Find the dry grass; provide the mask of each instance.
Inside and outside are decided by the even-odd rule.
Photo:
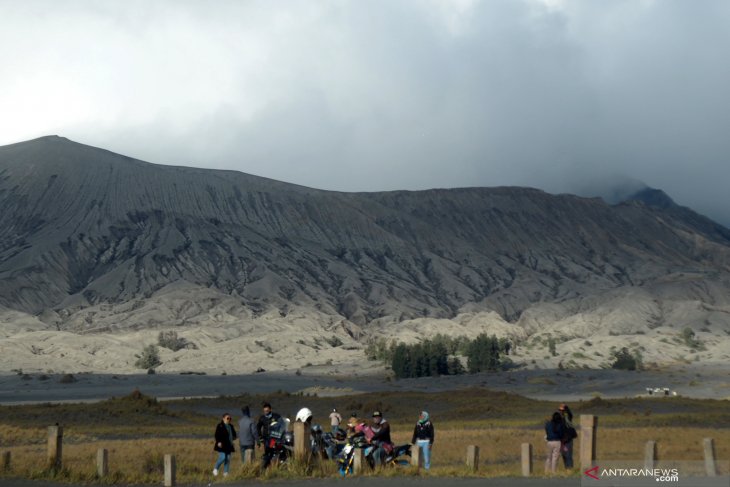
[[[179,482],[209,482],[216,455],[212,450],[212,431],[218,418],[210,416],[210,410],[237,410],[230,405],[257,404],[262,398],[255,396],[161,403],[138,394],[97,404],[53,406],[47,405],[0,408],[0,451],[11,451],[11,469],[0,473],[0,477],[49,478],[72,482],[96,481],[96,451],[101,448],[109,450],[109,475],[103,483],[158,484],[163,476],[163,455],[169,453],[176,455]],[[431,472],[427,473],[407,467],[384,470],[377,475],[496,476],[520,476],[520,446],[527,441],[533,445],[535,474],[541,474],[544,456],[543,419],[555,404],[531,400],[512,395],[481,390],[471,390],[439,394],[413,393],[393,393],[366,396],[322,398],[278,394],[272,400],[279,410],[287,413],[305,404],[317,411],[326,411],[334,405],[342,411],[382,409],[391,421],[394,441],[402,444],[410,441],[414,423],[413,411],[425,404],[435,419],[436,433]],[[702,438],[714,437],[718,460],[730,459],[730,423],[727,419],[727,401],[699,401],[681,398],[666,400],[594,400],[575,404],[575,413],[599,414],[598,457],[603,460],[641,460],[647,440],[657,441],[659,459],[703,460]],[[336,467],[332,461],[308,466],[297,464],[260,473],[257,467],[242,467],[239,454],[233,456],[230,480],[243,480],[258,477],[265,479],[337,476]],[[57,422],[64,424],[63,471],[52,474],[46,467],[46,428],[38,426]],[[464,463],[467,445],[480,446],[480,470],[475,473],[467,470]],[[573,455],[578,459],[579,443],[576,439]]]
[[[163,475],[163,456],[167,453],[175,454],[178,467],[178,477],[181,482],[200,482],[209,480],[216,455],[212,450],[212,441],[195,439],[129,439],[119,440],[88,441],[64,444],[64,470],[55,478],[72,481],[96,481],[95,465],[97,449],[105,448],[109,451],[110,482],[147,483],[158,483]],[[438,429],[433,452],[432,469],[429,475],[490,477],[520,475],[520,444],[528,441],[533,444],[535,473],[541,474],[544,455],[543,432],[539,430],[515,429],[510,428],[472,429],[454,428],[447,423]],[[598,430],[598,457],[605,460],[642,460],[646,440],[657,440],[659,459],[702,460],[702,438],[714,437],[718,459],[730,458],[730,430],[694,428],[611,428]],[[44,465],[46,452],[45,444],[32,444],[6,448],[12,453],[12,471],[4,474],[28,478],[48,478],[50,474]],[[265,472],[263,479],[307,477],[324,477],[338,475],[333,461],[308,467],[297,465]],[[237,452],[232,458],[231,479],[249,479],[260,475],[256,467],[243,467]],[[477,473],[469,472],[464,466],[466,447],[471,444],[480,446],[480,469]],[[394,424],[394,442],[399,443],[410,441],[410,426]],[[381,471],[379,475],[423,475],[408,467]],[[576,440],[575,448],[576,460],[580,441]]]
[[[218,455],[212,449],[212,440],[175,439],[171,440],[146,439],[142,440],[111,440],[63,445],[63,470],[53,475],[46,464],[46,450],[44,445],[28,445],[8,448],[3,451],[11,451],[12,461],[11,470],[3,475],[35,479],[52,477],[59,480],[78,481],[85,482],[98,480],[96,473],[96,460],[97,450],[103,448],[108,449],[109,461],[109,476],[105,479],[110,483],[121,482],[130,483],[157,484],[164,475],[164,454],[175,454],[177,467],[177,476],[180,482],[200,482],[212,479],[211,472]],[[272,468],[262,473],[257,465],[243,466],[238,452],[231,457],[230,480],[258,478],[266,479],[334,476],[337,472],[334,462],[314,463],[310,465],[295,463],[279,468]]]

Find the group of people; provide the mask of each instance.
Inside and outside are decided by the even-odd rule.
[[[562,455],[565,469],[573,469],[573,441],[577,436],[577,432],[572,423],[573,415],[567,404],[561,404],[558,409],[545,424],[545,438],[547,443],[545,469],[546,473],[555,473],[559,459]]]
[[[223,466],[223,476],[227,476],[230,468],[230,455],[235,452],[235,439],[239,440],[241,459],[242,463],[246,461],[246,453],[250,452],[250,457],[253,461],[256,446],[263,447],[262,462],[262,467],[267,467],[271,461],[274,449],[272,443],[274,431],[279,432],[284,421],[280,415],[272,411],[271,403],[265,402],[262,406],[262,414],[255,423],[252,419],[249,406],[244,406],[241,410],[242,416],[238,423],[240,436],[232,424],[232,416],[228,413],[223,414],[221,422],[217,426],[215,431],[214,450],[219,453],[213,471],[213,475],[217,476]]]
[[[225,413],[216,428],[214,450],[219,453],[212,474],[217,477],[222,467],[224,476],[228,476],[231,455],[235,450],[235,439],[239,443],[242,463],[246,461],[247,450],[252,461],[256,446],[263,447],[261,467],[267,468],[276,452],[275,447],[286,427],[286,420],[272,410],[271,404],[263,402],[261,415],[256,422],[251,417],[249,406],[241,408],[242,417],[238,422],[240,437],[232,424],[232,415]],[[341,427],[343,419],[337,410],[333,409],[329,416],[331,429],[331,433],[335,438],[350,442],[356,437],[373,447],[372,457],[376,466],[382,465],[385,459],[393,450],[394,446],[391,439],[390,424],[379,411],[373,411],[371,421],[360,420],[353,412],[346,425],[346,430]],[[573,440],[578,436],[572,422],[573,414],[567,404],[562,404],[545,423],[546,456],[545,467],[546,473],[555,473],[560,456],[566,469],[573,469]],[[411,444],[419,448],[425,469],[430,469],[431,461],[431,452],[435,437],[434,426],[427,411],[422,411],[414,428]],[[307,408],[303,408],[297,415],[297,421],[312,423],[312,412]],[[335,449],[327,451],[329,458],[333,458],[339,451]]]
[[[262,415],[255,422],[251,417],[249,405],[241,409],[242,416],[238,423],[238,434],[232,423],[232,416],[228,413],[224,414],[215,431],[214,450],[218,455],[213,471],[215,477],[223,470],[223,476],[228,476],[231,456],[235,451],[235,442],[238,438],[241,460],[244,464],[248,455],[253,462],[256,446],[263,448],[261,463],[262,469],[267,468],[276,452],[275,448],[288,421],[272,410],[271,404],[265,402],[262,406]],[[385,419],[380,411],[373,411],[371,421],[360,420],[354,412],[350,417],[345,429],[341,427],[343,419],[335,407],[329,415],[332,437],[348,443],[357,437],[373,447],[372,457],[376,466],[382,465],[387,456],[393,451],[394,446],[391,439],[389,422]],[[420,449],[425,469],[430,469],[431,459],[431,450],[435,437],[433,424],[427,411],[422,411],[415,426],[411,443]],[[307,408],[301,408],[295,420],[311,424],[313,413]],[[339,451],[339,447],[327,450],[328,457],[333,458]]]

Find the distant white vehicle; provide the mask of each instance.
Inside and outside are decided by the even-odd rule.
[[[677,396],[677,392],[675,391],[671,391],[670,389],[665,387],[663,388],[656,387],[656,388],[647,387],[646,390],[649,396],[650,395]]]

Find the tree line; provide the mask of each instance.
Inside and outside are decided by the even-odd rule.
[[[397,378],[408,378],[443,375],[454,375],[502,369],[511,362],[507,357],[512,347],[511,342],[504,338],[498,338],[493,335],[481,334],[472,340],[462,336],[454,338],[443,335],[437,335],[433,338],[414,344],[388,342],[383,339],[373,342],[366,347],[366,353],[371,360],[380,360],[390,365]],[[466,358],[467,364],[465,368],[457,354]]]

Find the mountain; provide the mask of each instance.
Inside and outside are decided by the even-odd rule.
[[[597,312],[611,300],[622,305],[641,299],[667,309],[686,298],[720,310],[698,315],[687,322],[699,330],[704,322],[727,328],[730,281],[730,230],[672,202],[662,191],[647,190],[617,205],[571,195],[551,195],[536,189],[509,187],[354,193],[321,191],[237,172],[155,165],[53,136],[0,147],[0,307],[13,323],[34,321],[35,326],[7,325],[5,335],[48,329],[75,333],[132,331],[177,326],[258,323],[266,316],[282,326],[305,316],[316,317],[306,323],[319,333],[341,334],[355,343],[375,330],[387,336],[399,324],[416,322],[438,332],[440,323],[481,315],[524,338],[552,327],[552,334],[575,318]],[[654,320],[677,328],[687,324],[668,320],[665,311],[649,310]]]

